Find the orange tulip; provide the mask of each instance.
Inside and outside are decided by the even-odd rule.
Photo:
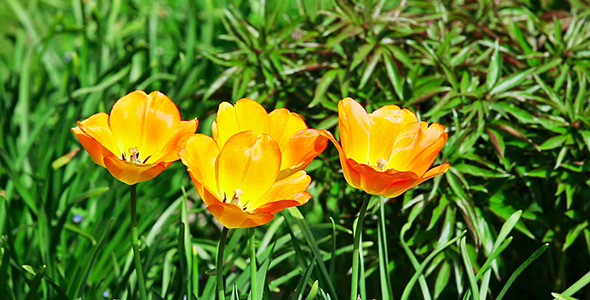
[[[448,138],[444,125],[434,123],[429,126],[426,122],[420,122],[414,113],[406,109],[401,109],[395,105],[386,105],[369,114],[358,102],[351,98],[344,98],[338,105],[340,136],[342,147],[329,132],[328,137],[337,148],[345,178],[351,186],[361,189],[370,194],[388,197],[395,197],[414,187],[428,179],[446,172],[450,166],[448,162],[428,170]]]
[[[306,168],[314,158],[324,151],[327,145],[327,139],[321,130],[309,129],[300,115],[283,108],[273,110],[270,114],[257,102],[246,97],[237,101],[235,106],[227,102],[223,102],[219,106],[217,117],[212,126],[212,135],[221,148],[234,134],[244,131],[251,130],[267,134],[276,141],[282,154],[280,178],[284,178]]]
[[[198,125],[198,120],[181,121],[180,112],[174,103],[165,94],[155,91],[148,95],[142,91],[134,91],[119,99],[114,105],[109,116],[105,113],[98,113],[83,121],[77,121],[78,126],[71,129],[95,163],[106,168],[115,177],[126,184],[131,185],[152,179],[159,174],[173,162],[179,159],[178,153],[188,138],[195,133]]]
[[[212,214],[227,228],[245,228],[263,225],[274,218],[274,214],[285,208],[304,204],[312,197],[306,190],[312,180],[304,171],[300,170],[285,178],[277,180],[280,171],[281,161],[281,154],[279,146],[269,135],[252,131],[245,131],[228,138],[221,149],[216,141],[207,135],[196,134],[188,140],[185,147],[179,154],[182,161],[187,167],[192,180],[198,192]]]

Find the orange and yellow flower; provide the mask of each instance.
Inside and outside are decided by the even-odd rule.
[[[282,157],[279,145],[267,134],[251,131],[244,131],[230,137],[224,141],[223,146],[219,146],[213,138],[202,134],[196,134],[188,140],[185,147],[179,154],[182,161],[187,167],[192,180],[198,192],[212,214],[225,226],[229,228],[245,228],[263,225],[274,218],[274,214],[285,208],[304,204],[312,197],[306,190],[312,179],[302,170],[297,171],[287,177],[277,180],[282,164]]]
[[[235,106],[227,102],[223,102],[219,106],[217,117],[212,126],[213,137],[221,148],[234,135],[242,131],[253,130],[259,133],[268,134],[278,145],[282,155],[279,178],[284,178],[306,168],[314,158],[324,151],[327,145],[327,139],[322,130],[309,129],[300,115],[283,108],[276,109],[269,113],[257,102],[246,97],[237,101]]]
[[[109,115],[105,113],[98,113],[85,120],[77,122],[78,126],[71,129],[95,163],[106,168],[115,177],[126,184],[131,185],[152,179],[159,174],[173,162],[179,159],[178,153],[188,138],[195,133],[198,125],[198,119],[182,121],[178,108],[167,96],[157,91],[147,94],[142,91],[134,91],[119,99],[114,105]]]
[[[444,126],[434,122],[430,126],[425,122],[419,121],[414,113],[406,109],[401,109],[395,105],[386,105],[369,114],[358,102],[351,98],[345,98],[338,103],[338,110],[341,145],[328,133],[329,138],[337,148],[345,178],[349,184],[370,194],[388,197],[395,197],[414,187],[428,179],[446,172],[451,165],[444,163],[429,170],[448,137]]]

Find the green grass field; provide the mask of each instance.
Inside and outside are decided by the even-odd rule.
[[[0,9],[0,299],[141,299],[132,249],[129,188],[92,161],[69,128],[98,112],[109,112],[116,100],[134,90],[162,91],[177,104],[184,120],[199,118],[198,132],[210,135],[219,103],[249,97],[261,103],[268,111],[284,107],[300,114],[311,128],[326,129],[338,136],[338,100],[353,96],[370,111],[391,103],[415,111],[421,120],[446,125],[449,138],[434,164],[451,163],[450,170],[395,198],[373,197],[363,223],[360,264],[353,266],[353,225],[367,194],[346,184],[336,150],[331,144],[306,170],[313,180],[308,192],[313,196],[306,205],[281,211],[270,223],[253,229],[231,229],[225,244],[224,269],[216,270],[216,252],[223,228],[204,206],[182,162],[175,162],[157,178],[137,185],[139,246],[148,299],[216,299],[218,291],[216,274],[223,271],[225,296],[230,299],[350,299],[351,274],[358,271],[360,299],[590,299],[590,92],[590,5],[587,1],[511,0],[384,1],[372,0],[295,1],[189,0],[123,1],[117,0],[1,0]]]

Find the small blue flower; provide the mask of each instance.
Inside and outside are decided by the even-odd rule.
[[[102,294],[104,298],[108,298],[110,295],[111,294],[107,291],[104,291]]]
[[[63,58],[65,63],[70,63],[72,61],[73,57],[73,56],[72,52],[66,52],[64,56],[64,58]]]
[[[81,223],[83,221],[83,217],[79,214],[75,214],[72,218],[73,222],[77,224]]]

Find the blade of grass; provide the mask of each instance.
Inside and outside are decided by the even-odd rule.
[[[316,241],[303,216],[297,207],[293,207],[286,209],[296,221],[300,228],[303,234],[315,257],[318,257],[317,261],[320,268],[320,270],[329,289],[330,295],[334,297],[334,299],[338,299],[338,297],[334,286],[331,280],[330,281],[330,276],[327,270],[323,260],[322,255]]]
[[[496,299],[501,300],[519,275],[533,262],[541,255],[544,253],[549,246],[549,243],[546,243],[538,249],[524,262],[519,266],[509,278],[505,284],[501,291],[498,295]],[[590,275],[587,279],[586,284],[590,281]]]
[[[405,100],[403,92],[403,76],[401,76],[396,68],[392,58],[388,57],[390,56],[386,54],[383,56],[387,73],[388,76],[396,93],[400,100]]]
[[[38,295],[38,289],[46,270],[46,266],[42,266],[39,270],[35,272],[32,267],[25,265],[21,266],[35,277],[32,280],[28,282],[29,288],[28,299],[32,300],[37,299]]]
[[[412,265],[417,272],[414,276],[418,276],[418,279],[423,297],[426,300],[432,299],[424,275],[417,271],[420,270],[420,265],[417,259],[412,252],[410,248],[407,244],[404,237],[406,232],[411,228],[411,223],[405,223],[402,227],[400,234],[400,243],[402,246]],[[412,290],[407,288],[404,291],[405,294],[408,289],[406,300]],[[401,297],[404,299],[404,296]]]
[[[450,240],[444,244],[438,247],[424,260],[410,280],[406,286],[403,292],[401,299],[405,300],[409,299],[410,294],[416,282],[421,277],[423,277],[423,272],[426,268],[428,264],[432,260],[441,252],[451,245],[455,244],[456,241],[464,236],[468,231],[463,231],[460,235]]]
[[[82,297],[84,292],[87,281],[94,263],[103,247],[107,244],[110,233],[111,225],[114,219],[111,218],[108,222],[106,228],[105,233],[100,243],[94,250],[90,260],[87,265],[85,275],[78,279],[74,280],[72,285],[68,287],[67,292],[68,295],[76,294],[76,298]]]
[[[502,62],[500,56],[500,51],[498,45],[498,41],[497,39],[494,45],[494,53],[491,58],[489,67],[489,71],[486,80],[486,88],[491,91],[494,87],[501,72],[502,64]]]
[[[184,271],[186,272],[187,282],[186,290],[188,295],[193,295],[193,286],[192,286],[194,274],[192,272],[193,261],[192,260],[192,246],[190,230],[190,224],[188,218],[188,199],[185,188],[181,186],[182,194],[181,216],[182,232],[182,249],[179,249],[179,252],[182,252],[184,256],[184,260],[186,263]]]
[[[256,280],[257,284],[256,289],[257,287],[256,295],[259,295],[259,299],[263,299],[264,297],[264,289],[267,285],[266,284],[267,274],[270,266],[272,255],[277,244],[275,241],[270,248],[270,251],[268,255],[266,260],[262,264],[256,275]]]
[[[250,290],[251,290],[250,294],[250,298],[254,300],[263,299],[259,296],[258,292],[256,276],[257,272],[256,251],[255,239],[256,241],[255,232],[255,228],[249,228],[249,235],[250,257]],[[268,260],[270,262],[270,254]]]
[[[560,295],[565,296],[571,296],[583,288],[590,283],[590,272],[588,272],[581,278],[565,290],[564,292],[560,293]]]
[[[305,299],[306,300],[311,300],[315,299],[316,296],[319,290],[319,282],[317,279],[312,285],[312,286],[308,295]],[[326,297],[322,299],[330,299]]]
[[[334,220],[331,216],[330,219],[332,227],[332,249],[329,270],[330,277],[333,282],[335,281],[335,270],[336,258],[335,260],[336,254],[336,225]]]
[[[479,271],[481,272],[479,273],[484,273],[484,275],[480,285],[480,292],[479,299],[481,300],[485,300],[487,296],[489,287],[490,277],[491,279],[492,270],[488,270],[484,272]]]
[[[502,80],[500,80],[490,92],[491,95],[499,94],[512,88],[518,85],[523,82],[526,78],[534,72],[536,68],[531,68],[526,70],[516,73]]]
[[[475,277],[473,268],[466,246],[466,239],[467,238],[463,237],[460,242],[461,255],[463,259],[471,290],[470,289],[471,295],[473,300],[479,300],[479,294],[480,296],[479,288],[477,284],[477,281]]]
[[[303,296],[303,294],[306,289],[307,284],[309,280],[315,265],[317,259],[315,256],[311,261],[304,273],[296,289],[293,299],[296,299],[301,300]]]
[[[359,261],[363,253],[359,250],[362,237],[362,229],[364,220],[366,213],[367,207],[372,197],[368,197],[366,196],[362,204],[357,218],[353,227],[354,231],[353,257],[352,267],[351,290],[350,299],[354,300],[358,298],[357,290],[359,282]],[[364,285],[364,277],[362,281]]]
[[[225,244],[226,240],[229,230],[225,225],[222,230],[222,231],[218,245],[216,269],[217,287],[217,291],[218,299],[221,300],[225,299],[225,290],[223,272],[224,274],[224,256]]]

